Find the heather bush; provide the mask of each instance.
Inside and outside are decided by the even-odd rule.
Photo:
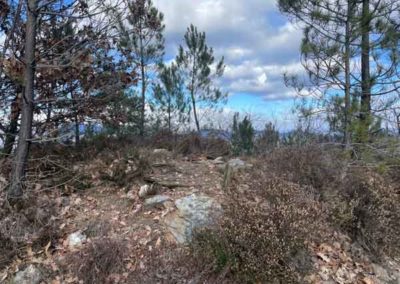
[[[277,175],[284,180],[288,180],[303,185],[310,186],[316,197],[327,205],[330,213],[328,215],[331,223],[350,235],[353,240],[358,242],[374,256],[390,255],[395,257],[399,257],[400,229],[400,198],[398,192],[398,184],[394,173],[398,172],[398,167],[382,168],[382,164],[394,165],[393,158],[382,154],[382,150],[369,156],[369,160],[362,159],[352,158],[346,151],[332,147],[326,147],[316,144],[300,147],[287,147],[275,150],[261,165],[265,173]]]
[[[301,277],[310,267],[300,267],[292,261],[307,250],[306,242],[319,238],[323,221],[320,217],[322,210],[321,205],[309,194],[298,185],[278,179],[262,179],[262,173],[258,173],[251,178],[255,181],[253,185],[255,198],[264,202],[256,202],[238,197],[232,197],[225,211],[225,216],[217,229],[202,230],[196,233],[192,247],[192,251],[195,257],[199,259],[199,263],[212,263],[215,273],[222,274],[240,283],[297,283]]]
[[[396,257],[400,257],[400,197],[389,181],[378,174],[364,168],[355,168],[344,178],[339,191],[340,195],[332,203],[334,221],[354,239],[374,255],[379,257],[385,255]]]
[[[112,283],[110,276],[115,273],[120,273],[123,269],[123,261],[126,255],[127,249],[125,243],[121,241],[107,238],[101,238],[89,243],[82,249],[80,251],[72,253],[66,257],[65,270],[77,276],[81,282],[85,284],[100,283]]]

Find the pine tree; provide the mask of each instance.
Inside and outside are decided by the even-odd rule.
[[[197,28],[193,25],[189,26],[184,37],[186,47],[179,46],[179,53],[176,59],[177,64],[182,71],[185,87],[190,97],[192,107],[192,111],[196,126],[197,131],[200,132],[200,123],[198,115],[198,110],[199,106],[203,106],[214,107],[219,103],[223,102],[227,95],[214,85],[214,80],[222,76],[225,68],[223,57],[218,61],[214,70],[211,69],[215,61],[213,48],[208,47],[206,40],[206,36],[205,32],[199,32]]]
[[[344,115],[346,127],[344,129],[344,141],[348,146],[351,135],[351,120],[356,118],[360,120],[360,126],[364,125],[365,137],[368,137],[369,128],[373,123],[373,110],[372,105],[374,97],[387,95],[400,88],[400,73],[397,69],[399,62],[399,52],[398,48],[400,39],[399,20],[396,14],[400,7],[400,3],[395,0],[338,0],[333,2],[329,0],[308,1],[280,0],[279,5],[281,11],[293,17],[295,21],[305,24],[304,32],[305,36],[302,46],[303,64],[310,75],[310,83],[317,87],[319,95],[324,94],[331,95],[334,90],[338,94],[342,90],[344,98]],[[358,117],[350,113],[352,97],[358,95],[361,100],[361,107]],[[361,58],[361,69],[355,64],[349,64],[353,61],[357,62]]]
[[[186,98],[184,92],[183,80],[178,68],[176,64],[172,63],[169,67],[163,64],[160,65],[160,70],[159,77],[160,83],[156,84],[154,88],[154,98],[157,106],[159,106],[159,110],[167,114],[166,121],[168,130],[170,133],[173,131],[172,126],[172,122],[175,117],[177,123],[182,123],[186,121],[186,114],[190,109]]]
[[[254,147],[254,139],[255,131],[252,125],[252,123],[249,117],[245,116],[242,121],[238,121],[239,117],[239,113],[235,113],[233,118],[232,135],[231,140],[233,153],[236,155],[244,154],[248,155],[252,154]]]
[[[119,19],[118,27],[121,37],[119,47],[123,54],[127,57],[128,61],[131,61],[136,65],[132,68],[138,67],[140,75],[141,113],[141,118],[139,127],[140,131],[140,135],[144,136],[145,126],[145,118],[146,96],[150,82],[149,81],[154,74],[154,67],[161,63],[164,55],[164,41],[163,32],[165,28],[163,21],[164,15],[155,8],[151,0],[126,0],[125,3],[128,10],[126,15],[124,13],[118,15]],[[127,22],[124,20],[126,16]]]

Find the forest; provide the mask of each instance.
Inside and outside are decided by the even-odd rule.
[[[0,0],[0,283],[20,284],[99,283],[400,283],[400,2],[396,0],[251,0],[182,2],[175,0],[170,5],[158,0]],[[255,57],[257,48],[268,49],[275,36],[262,40],[263,32],[277,28],[280,20],[300,37],[289,63],[300,68],[284,68],[276,63],[291,42],[278,43],[275,56],[274,65],[257,66],[261,59]],[[240,33],[250,34],[252,25],[261,28],[254,32],[254,39],[261,47],[239,49],[247,38]],[[258,8],[266,6],[274,13],[268,25],[256,18]],[[247,103],[270,105],[262,113],[240,110]],[[289,124],[281,112],[272,118],[271,110],[281,108],[291,108]],[[190,16],[189,6],[199,13],[205,8],[205,22]],[[213,15],[231,10],[211,30]],[[240,14],[239,6],[250,12],[242,19],[232,12]],[[168,25],[179,25],[179,37]],[[277,36],[284,38],[285,29],[277,29]],[[272,74],[278,74],[280,85],[274,82]],[[234,32],[226,36],[223,31],[226,27]],[[172,18],[169,13],[183,6]],[[234,49],[221,45],[228,41]]]

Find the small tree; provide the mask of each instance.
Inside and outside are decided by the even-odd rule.
[[[262,153],[264,152],[268,152],[278,147],[279,141],[279,131],[278,131],[273,123],[270,122],[266,124],[264,129],[261,134],[256,140],[256,145],[257,151]]]
[[[141,106],[140,104],[141,116],[139,128],[140,130],[140,135],[144,135],[145,116],[146,94],[148,90],[149,80],[152,76],[155,66],[161,62],[164,54],[164,40],[163,33],[165,26],[163,23],[164,15],[155,8],[151,0],[125,0],[128,14],[118,15],[119,19],[119,24],[118,28],[121,36],[119,47],[128,60],[132,62],[139,68],[140,82]],[[124,20],[126,15],[127,22]]]
[[[231,141],[234,155],[239,155],[243,153],[249,156],[253,152],[254,146],[254,136],[255,132],[250,119],[247,115],[241,122],[238,122],[239,117],[239,113],[235,113],[233,119],[232,134]]]
[[[186,44],[186,48],[179,46],[179,53],[176,59],[178,66],[182,71],[185,87],[190,96],[193,114],[198,133],[200,130],[200,124],[198,114],[198,105],[201,104],[213,107],[224,100],[228,96],[215,86],[213,80],[222,76],[225,68],[223,56],[216,65],[215,70],[212,70],[215,59],[213,55],[213,49],[206,44],[206,36],[204,32],[198,32],[197,28],[193,25],[190,25],[187,30],[184,39]]]
[[[175,117],[177,122],[182,123],[186,121],[186,115],[189,109],[188,106],[188,102],[184,95],[183,79],[180,73],[176,64],[171,64],[171,66],[167,66],[161,63],[160,68],[160,73],[159,75],[160,83],[156,84],[154,88],[154,98],[156,103],[159,107],[162,112],[166,113],[166,121],[167,127],[169,132],[172,132],[172,122]]]

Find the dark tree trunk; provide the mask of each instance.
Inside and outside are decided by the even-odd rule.
[[[80,127],[78,115],[77,113],[75,116],[75,145],[78,146],[80,142],[80,131],[79,127]]]
[[[351,49],[350,45],[351,43],[351,22],[353,11],[353,5],[352,1],[348,1],[347,6],[347,15],[345,33],[345,117],[344,115],[345,120],[344,131],[344,144],[346,149],[350,148],[351,140],[350,126],[351,124],[351,111],[350,107],[351,101],[351,91],[350,68],[350,59],[351,53],[350,55]]]
[[[360,116],[361,124],[366,135],[368,135],[368,131],[370,122],[371,108],[371,90],[370,67],[370,42],[369,38],[370,34],[370,10],[369,8],[370,0],[362,0],[362,8],[361,31],[362,35],[361,44],[361,87],[362,91],[361,98],[361,109]]]
[[[144,136],[145,115],[145,105],[146,99],[145,101],[146,89],[146,77],[145,79],[146,74],[145,70],[144,53],[144,49],[142,35],[142,30],[140,30],[140,43],[139,41],[140,47],[140,58],[141,78],[141,107],[140,128],[140,136]]]
[[[194,117],[197,131],[198,132],[200,133],[200,126],[197,114],[196,103],[195,98],[193,92],[191,95],[193,110]]]
[[[10,186],[8,190],[8,199],[12,201],[19,198],[23,195],[23,184],[25,177],[26,168],[29,152],[30,141],[32,133],[32,125],[34,105],[34,86],[35,64],[35,42],[37,27],[37,0],[27,0],[27,11],[26,34],[25,51],[24,94],[22,100],[21,123],[18,139],[18,143],[13,163],[13,168]]]
[[[144,63],[142,63],[141,66],[142,85],[141,86],[141,108],[140,127],[140,136],[144,136],[145,115],[145,99],[146,87],[145,74],[145,70]]]
[[[20,110],[21,98],[21,90],[18,90],[18,92],[14,100],[11,105],[10,123],[6,129],[6,133],[3,151],[3,156],[8,157],[12,152],[13,147],[18,133],[18,121],[20,116],[21,108]]]

